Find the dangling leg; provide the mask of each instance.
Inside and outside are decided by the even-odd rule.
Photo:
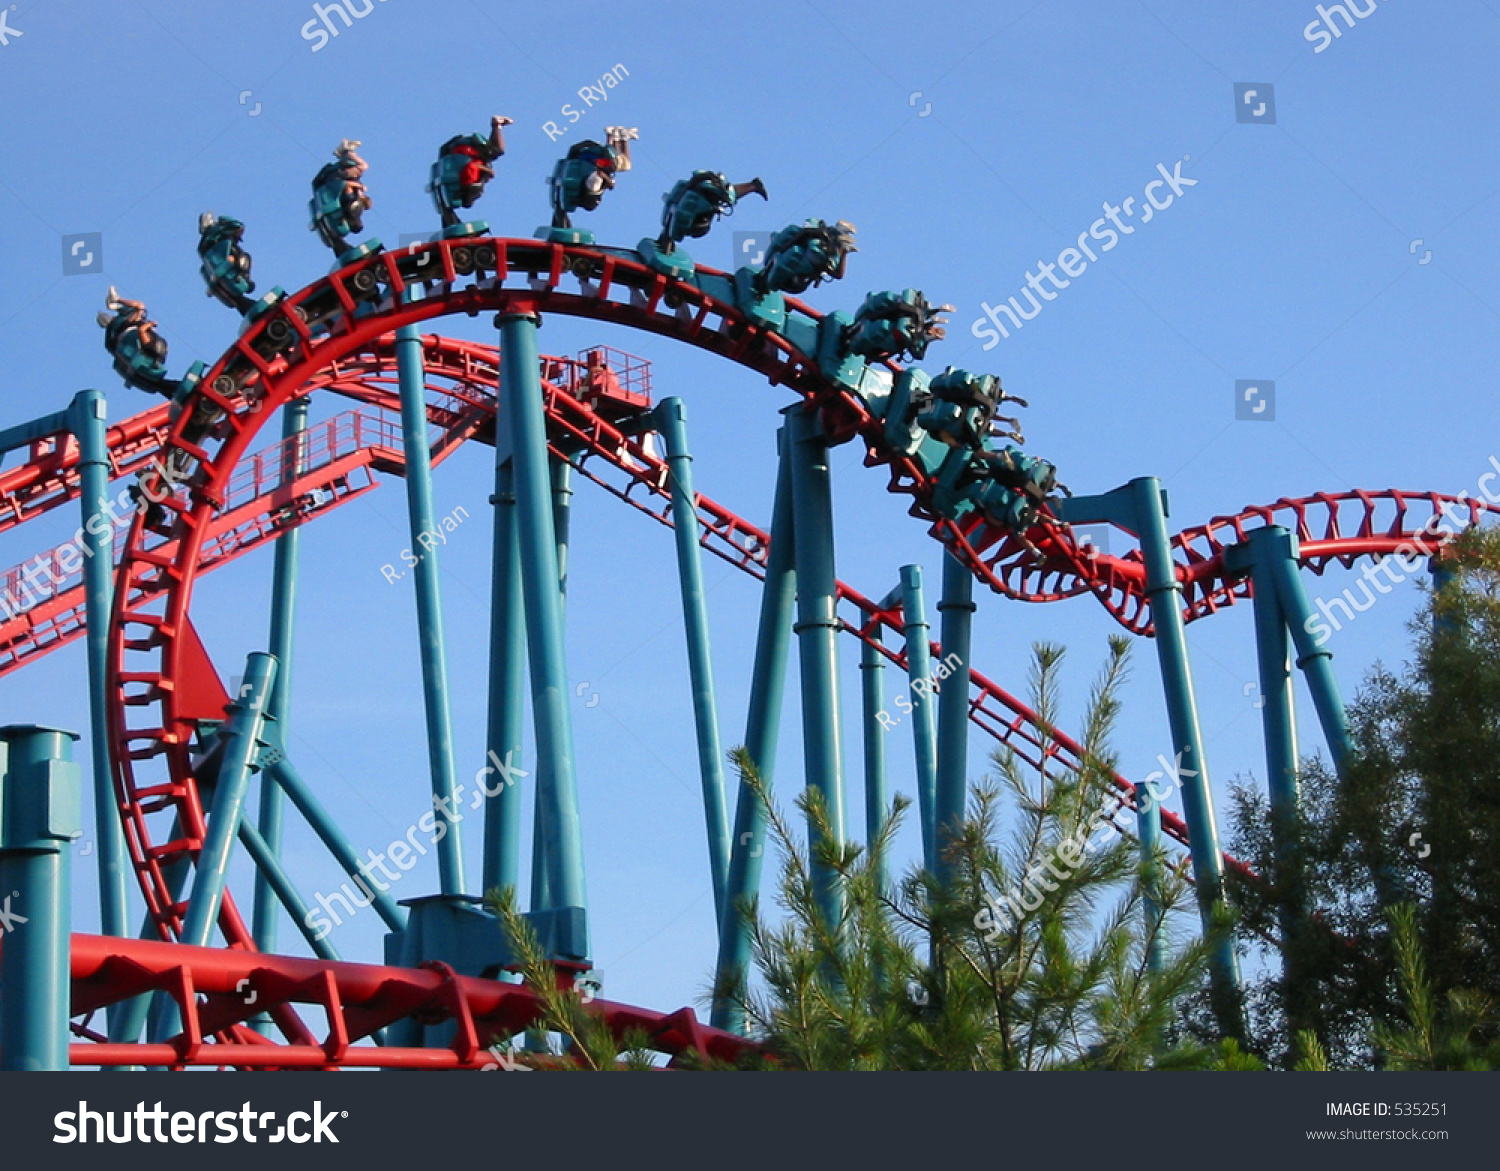
[[[488,145],[492,157],[501,157],[505,151],[502,127],[513,124],[513,119],[499,115],[493,115],[491,121],[491,132]]]

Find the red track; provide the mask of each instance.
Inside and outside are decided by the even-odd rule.
[[[1301,565],[1320,575],[1335,561],[1347,567],[1360,557],[1384,557],[1402,550],[1435,552],[1439,542],[1427,525],[1446,515],[1454,532],[1478,521],[1482,514],[1500,512],[1497,506],[1480,499],[1425,492],[1355,490],[1296,499],[1283,498],[1270,505],[1252,507],[1181,532],[1171,542],[1177,557],[1177,578],[1183,584],[1184,620],[1191,622],[1251,596],[1249,578],[1231,579],[1222,560],[1225,548],[1245,540],[1250,528],[1280,525],[1299,536]],[[1082,555],[1071,540],[1045,543],[1032,536],[1045,555],[1039,560],[1013,539],[1001,540],[982,554],[992,586],[1007,596],[1030,602],[1047,602],[1091,592],[1134,634],[1153,633],[1144,591],[1145,570],[1139,549],[1123,557]],[[977,534],[981,550],[987,534]]]
[[[459,976],[444,964],[405,969],[87,935],[72,936],[73,1013],[87,1018],[74,1031],[89,1041],[72,1045],[71,1060],[76,1065],[210,1066],[255,1069],[399,1068],[428,1070],[482,1069],[496,1062],[486,1047],[528,1028],[541,1012],[536,995],[523,985]],[[742,1038],[701,1024],[690,1007],[668,1015],[595,999],[591,1006],[621,1038],[628,1030],[644,1030],[656,1050],[675,1056],[690,1049],[730,1062],[752,1046]],[[88,1016],[140,993],[160,990],[174,998],[185,1027],[171,1042],[155,1044],[110,1044],[89,1029]],[[452,1048],[407,1048],[356,1044],[396,1021],[415,1014],[430,1022],[456,1020],[457,1032]],[[293,1044],[276,1044],[251,1031],[245,1023],[263,1009],[284,1017],[298,1004],[320,1010],[327,1025],[321,1041],[308,1032]],[[235,1043],[213,1043],[216,1036]]]

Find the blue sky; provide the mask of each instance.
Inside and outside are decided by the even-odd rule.
[[[771,229],[813,215],[856,223],[860,247],[845,280],[810,296],[819,307],[853,310],[868,290],[913,286],[957,306],[950,337],[924,363],[994,371],[1029,402],[1026,437],[1076,492],[1104,491],[1140,474],[1160,475],[1170,491],[1174,529],[1281,497],[1353,488],[1472,489],[1500,444],[1489,424],[1498,374],[1500,140],[1494,132],[1500,11],[1478,0],[1377,6],[1318,53],[1311,3],[945,3],[573,4],[564,9],[468,0],[385,0],[318,50],[299,33],[315,14],[304,0],[214,4],[41,0],[12,7],[0,56],[0,424],[58,409],[84,385],[107,389],[115,419],[152,405],[113,378],[93,319],[109,283],[147,302],[170,342],[172,371],[218,356],[234,337],[233,315],[204,296],[196,270],[196,215],[207,208],[245,220],[259,284],[297,288],[325,272],[329,256],[306,229],[307,182],[342,137],[361,138],[375,204],[366,223],[384,241],[437,226],[422,185],[438,144],[503,112],[517,120],[480,212],[500,234],[527,235],[548,216],[543,178],[566,143],[615,121],[640,128],[635,167],[587,223],[604,243],[628,245],[657,231],[661,192],[695,167],[763,178],[770,193],[689,249],[703,264],[731,266],[731,231]],[[576,499],[568,632],[569,673],[600,699],[575,711],[594,946],[608,996],[669,1009],[699,999],[711,969],[713,926],[670,533],[583,484]],[[384,846],[423,812],[426,782],[410,579],[391,585],[379,571],[409,545],[400,484],[391,484],[307,530],[291,750],[358,846]],[[699,489],[761,524],[768,520],[779,390],[697,352],[603,326],[548,319],[542,349],[566,355],[600,339],[653,360],[657,392],[687,399]],[[461,777],[482,763],[490,453],[462,451],[437,475],[437,508],[470,513],[441,553]],[[1238,607],[1190,629],[1212,777],[1221,800],[1232,777],[1264,778],[1249,607]],[[936,547],[849,447],[835,456],[840,576],[876,597],[913,561],[937,581]],[[1019,692],[1034,640],[1064,642],[1074,713],[1115,625],[1089,598],[1042,608],[983,597],[975,626],[975,665]],[[986,353],[968,326],[1105,214],[1177,162],[1194,185],[1049,299],[1039,315]],[[204,580],[193,613],[225,676],[264,644],[269,550]],[[742,736],[758,592],[737,570],[708,564],[724,743]],[[81,644],[0,681],[4,720],[87,727]],[[1374,662],[1401,663],[1417,590],[1405,586],[1335,637],[1336,669],[1348,694]],[[1151,646],[1139,643],[1118,741],[1124,772],[1139,777],[1169,745]],[[850,824],[860,816],[856,651],[844,648]],[[564,139],[550,141],[543,125],[617,64],[625,75]],[[308,892],[337,886],[336,870],[299,827],[287,839],[293,869]],[[77,522],[61,515],[4,537],[7,566],[53,545]],[[61,236],[102,232],[103,273],[63,276]],[[1235,421],[1234,382],[1275,380],[1275,420]],[[380,924],[368,910],[334,936],[347,958],[378,959]],[[1236,122],[1235,83],[1274,87],[1275,124]],[[793,671],[778,773],[788,798],[801,767]],[[911,791],[910,741],[898,731],[890,744],[895,786]],[[96,923],[89,859],[78,869],[78,928]],[[482,321],[442,321],[442,332],[490,340]],[[428,893],[436,876],[417,869],[398,895]],[[1338,569],[1309,587],[1325,598],[1348,583]],[[478,833],[465,836],[472,882],[478,884]],[[1322,744],[1303,704],[1303,746]],[[971,774],[984,772],[983,741],[975,739]]]

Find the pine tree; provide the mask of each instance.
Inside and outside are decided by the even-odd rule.
[[[1500,1068],[1500,1040],[1495,1033],[1496,1018],[1494,1001],[1486,994],[1469,989],[1449,989],[1441,1003],[1430,980],[1415,907],[1407,902],[1391,910],[1390,917],[1403,1021],[1399,1024],[1381,1023],[1376,1026],[1371,1037],[1385,1069],[1398,1070],[1448,1071],[1457,1070],[1491,1070]]]
[[[569,981],[560,981],[557,970],[548,958],[532,926],[518,910],[514,887],[489,891],[485,899],[486,907],[498,918],[524,983],[538,996],[542,1013],[529,1031],[532,1045],[528,1051],[515,1050],[513,1036],[496,1047],[511,1047],[521,1061],[532,1069],[601,1071],[654,1069],[648,1036],[637,1030],[617,1039],[601,1016],[587,1010],[585,998]],[[560,1041],[561,1053],[554,1052],[552,1037]]]
[[[1248,789],[1237,790],[1233,849],[1269,881],[1231,883],[1247,944],[1268,940],[1289,957],[1294,979],[1270,975],[1251,995],[1258,1050],[1285,1064],[1311,1059],[1313,1038],[1324,1063],[1341,1068],[1367,1068],[1416,1059],[1396,1056],[1391,1039],[1423,1033],[1429,1039],[1401,1053],[1429,1052],[1438,1016],[1453,1013],[1445,1029],[1472,1023],[1472,1044],[1482,1050],[1497,1036],[1495,1021],[1476,1006],[1500,998],[1500,531],[1472,530],[1444,551],[1452,580],[1430,596],[1413,623],[1413,661],[1400,674],[1376,667],[1349,712],[1353,752],[1341,777],[1318,757],[1303,763],[1303,811],[1293,836],[1310,914],[1293,939],[1279,938],[1278,914],[1292,893],[1277,866],[1264,798]],[[1394,912],[1401,904],[1411,904],[1409,931],[1395,926]],[[1420,956],[1422,980],[1413,984],[1413,956]]]
[[[742,750],[733,755],[743,780],[760,794],[782,859],[779,924],[767,922],[754,899],[745,907],[761,989],[731,989],[776,1066],[802,1069],[1053,1069],[1260,1068],[1259,1061],[1230,1044],[1215,1049],[1178,1040],[1177,1005],[1203,984],[1207,948],[1200,939],[1177,945],[1167,937],[1189,890],[1182,875],[1159,858],[1161,909],[1147,929],[1136,846],[1099,816],[1119,808],[1108,741],[1119,712],[1118,690],[1127,670],[1128,642],[1118,638],[1090,698],[1082,727],[1083,767],[1077,771],[1027,768],[1009,750],[995,754],[996,782],[974,790],[968,820],[944,845],[951,878],[945,883],[919,868],[892,890],[884,890],[864,848],[833,840],[818,792],[804,791],[796,803],[814,827],[812,850],[803,849]],[[1061,649],[1045,644],[1035,647],[1031,691],[1042,729],[1054,729]],[[842,900],[838,921],[829,922],[814,895],[812,862],[829,868]],[[874,851],[884,855],[908,803],[898,798]],[[1157,943],[1164,960],[1153,973],[1146,957]],[[1040,759],[1052,760],[1044,731]]]

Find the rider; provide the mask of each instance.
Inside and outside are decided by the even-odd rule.
[[[471,208],[482,195],[489,180],[495,176],[490,164],[505,153],[502,127],[513,124],[513,119],[495,114],[491,119],[491,130],[488,140],[477,134],[455,136],[442,145],[432,172],[431,190],[445,227],[460,223],[456,208]]]
[[[766,250],[763,267],[756,273],[755,284],[758,292],[778,291],[799,294],[827,279],[842,279],[848,253],[856,251],[854,226],[843,219],[831,226],[819,219],[810,219],[801,225],[791,225],[776,232]]]
[[[664,198],[663,230],[656,243],[662,253],[671,253],[676,243],[687,238],[698,238],[707,235],[718,216],[725,214],[744,196],[753,193],[768,198],[764,185],[759,178],[743,183],[731,185],[724,174],[698,169],[688,179],[678,181]]]
[[[246,226],[240,221],[229,217],[217,217],[211,212],[205,212],[200,216],[198,253],[202,259],[201,271],[210,295],[244,314],[253,303],[249,295],[256,288],[251,277],[252,258],[241,244]]]
[[[890,290],[869,294],[852,322],[845,330],[845,345],[849,351],[870,359],[880,360],[907,355],[921,361],[932,342],[944,338],[947,320],[939,315],[955,311],[951,305],[931,306],[920,291],[908,289],[898,292]]]
[[[121,297],[112,285],[105,300],[108,312],[102,311],[97,315],[98,324],[105,329],[104,345],[111,355],[115,369],[128,385],[171,397],[177,385],[166,378],[168,345],[157,329],[158,322],[148,319],[145,303]]]
[[[367,189],[360,180],[369,166],[357,153],[361,141],[344,139],[335,152],[335,161],[324,165],[312,181],[314,194],[312,202],[313,226],[323,240],[336,252],[344,251],[344,238],[363,231],[363,214],[373,204]]]
[[[584,140],[571,147],[565,157],[556,164],[550,181],[553,209],[552,227],[570,228],[569,212],[580,209],[593,211],[598,207],[604,192],[614,187],[616,174],[631,168],[629,141],[639,138],[637,129],[613,126],[606,128],[606,143],[602,145],[592,140]]]

